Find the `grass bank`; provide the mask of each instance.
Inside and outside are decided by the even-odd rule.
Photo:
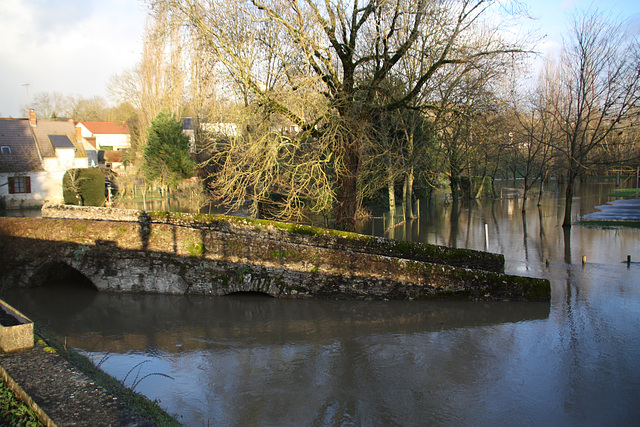
[[[626,188],[624,189],[617,189],[614,193],[606,194],[605,196],[609,197],[626,198],[635,198],[639,193],[637,189],[635,188]]]
[[[57,340],[56,337],[41,329],[40,328],[38,334],[46,341],[47,345],[53,348],[59,354],[90,378],[110,394],[115,397],[123,404],[152,422],[158,426],[180,426],[181,424],[173,417],[168,414],[159,406],[157,402],[150,400],[144,396],[131,390],[120,381],[107,374],[98,367],[89,359],[71,348],[64,345]]]
[[[640,228],[640,221],[616,220],[582,220],[575,223],[578,225],[587,227],[592,228],[598,228],[609,229],[625,227],[626,228]]]

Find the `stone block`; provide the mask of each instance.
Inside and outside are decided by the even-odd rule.
[[[32,348],[34,344],[33,326],[33,322],[25,316],[5,302],[0,299],[0,349],[5,353],[24,350]]]

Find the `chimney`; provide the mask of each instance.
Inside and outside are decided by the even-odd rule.
[[[29,112],[29,120],[30,124],[32,127],[36,127],[37,126],[36,113],[34,109],[30,109]]]
[[[81,133],[82,133],[81,127],[79,126],[75,126],[76,140],[77,142],[81,142],[83,138],[82,137]]]

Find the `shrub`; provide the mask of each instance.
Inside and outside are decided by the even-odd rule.
[[[103,173],[98,169],[90,169],[82,168],[80,169],[71,169],[66,172],[63,178],[63,195],[65,204],[85,206],[103,206],[105,201],[105,178]]]

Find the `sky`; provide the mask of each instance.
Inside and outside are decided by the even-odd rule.
[[[27,104],[27,89],[31,100],[38,92],[59,92],[65,95],[79,95],[87,98],[98,95],[108,99],[107,88],[110,77],[133,67],[140,61],[146,14],[145,6],[137,0],[0,0],[0,117],[22,117],[24,108]]]
[[[109,101],[107,86],[111,77],[133,67],[140,61],[146,13],[145,5],[139,0],[0,0],[0,117],[21,117],[29,99],[39,92],[53,92],[84,97],[101,96]],[[607,1],[601,0],[519,0],[529,7],[532,16],[536,18],[526,24],[539,28],[542,35],[547,35],[538,48],[543,54],[559,48],[562,42],[562,34],[566,32],[568,17],[577,11],[587,9],[591,6],[611,12],[615,16],[632,20],[640,30],[640,0]]]

